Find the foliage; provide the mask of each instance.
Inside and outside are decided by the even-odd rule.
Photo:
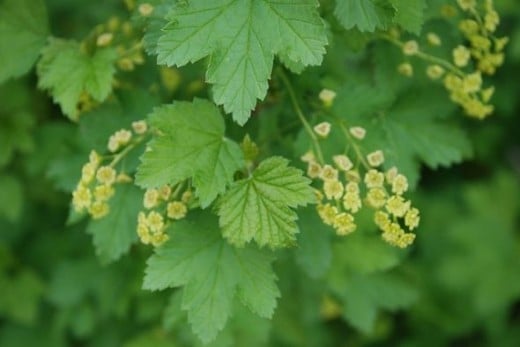
[[[520,170],[516,86],[512,78],[520,70],[520,11],[513,0],[242,0],[130,0],[107,2],[51,0],[0,0],[0,184],[4,197],[0,201],[0,346],[382,346],[442,346],[447,345],[516,346],[520,340],[518,311],[520,296],[519,260]]]

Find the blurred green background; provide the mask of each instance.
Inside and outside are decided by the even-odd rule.
[[[283,296],[272,323],[258,321],[243,312],[230,322],[232,338],[222,337],[214,345],[264,346],[520,346],[520,44],[520,7],[515,0],[496,0],[496,6],[503,17],[500,32],[511,37],[504,65],[494,77],[496,111],[494,116],[481,122],[467,121],[474,149],[474,158],[448,169],[424,170],[415,198],[422,214],[422,224],[417,233],[417,241],[405,258],[354,239],[349,249],[333,247],[330,253],[312,261],[288,254],[275,264]],[[90,235],[86,234],[84,222],[66,227],[70,196],[91,143],[103,142],[106,134],[89,135],[87,123],[71,124],[46,95],[36,89],[37,77],[33,71],[27,76],[0,85],[0,347],[117,346],[137,347],[152,346],[190,346],[198,343],[190,334],[184,317],[162,321],[162,314],[170,299],[171,292],[152,293],[141,290],[142,273],[149,250],[137,247],[115,264],[103,265],[96,257]],[[115,15],[128,16],[120,1],[47,0],[51,30],[54,36],[81,39],[96,25]],[[196,65],[182,71],[184,79],[176,95],[161,95],[163,99],[182,98],[192,95],[204,73]],[[126,97],[134,100],[133,113],[144,115],[161,97],[143,91]],[[131,75],[136,85],[148,86],[158,77],[146,66]],[[329,260],[332,256],[332,268],[325,280],[312,279]],[[339,318],[338,300],[351,303]],[[345,273],[352,274],[347,284],[340,275]],[[305,265],[306,272],[295,266],[294,262]],[[323,280],[330,290],[323,291]]]

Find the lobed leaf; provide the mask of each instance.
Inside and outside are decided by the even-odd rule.
[[[225,124],[216,106],[207,100],[195,99],[192,103],[186,102],[177,102],[172,105],[164,106],[156,109],[150,117],[150,124],[159,131],[142,157],[142,162],[138,169],[136,181],[140,185],[147,188],[170,184],[174,185],[185,179],[191,178],[202,207],[207,207],[232,181],[234,173],[244,165],[244,160],[242,152],[238,144],[224,137]]]
[[[267,245],[273,248],[285,247],[294,244],[298,229],[295,222],[297,218],[296,213],[291,209],[314,201],[314,195],[310,185],[310,180],[304,177],[300,170],[288,166],[288,161],[280,157],[272,157],[265,160],[256,168],[251,177],[235,182],[219,201],[219,208],[220,224],[224,237],[237,246],[242,246],[254,239],[261,246]]]
[[[257,1],[251,0],[237,1],[223,0],[213,1],[195,0],[188,3],[178,4],[167,16],[168,23],[164,26],[156,48],[152,46],[151,51],[156,51],[159,64],[181,66],[195,62],[209,56],[210,60],[205,80],[213,85],[213,97],[216,103],[224,106],[225,111],[233,114],[233,120],[243,125],[248,119],[258,100],[265,97],[275,54],[281,56],[285,62],[295,70],[300,70],[304,66],[321,64],[327,42],[324,23],[316,10],[318,3],[314,0],[269,0]],[[156,26],[151,28],[150,38],[156,36]]]

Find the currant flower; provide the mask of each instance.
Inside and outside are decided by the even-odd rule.
[[[97,181],[101,184],[107,185],[111,185],[115,182],[116,176],[116,172],[112,167],[108,166],[103,166],[98,169],[96,176]]]
[[[324,165],[322,169],[320,174],[320,178],[325,181],[332,180],[337,180],[338,178],[338,171],[332,167],[333,166],[326,164],[328,165]]]
[[[384,180],[384,174],[374,169],[371,169],[365,174],[364,181],[368,189],[369,188],[378,188],[383,186]]]
[[[349,234],[355,231],[357,226],[354,222],[354,218],[351,214],[343,212],[338,214],[334,217],[333,224],[333,226],[339,236],[344,236]]]
[[[452,52],[453,56],[453,60],[456,66],[461,67],[463,67],[467,65],[470,59],[471,55],[471,54],[468,48],[462,45],[458,45]]]
[[[87,209],[90,207],[92,200],[92,194],[90,190],[86,187],[80,184],[75,190],[73,193],[73,198],[72,203],[76,211],[79,212],[83,209]]]
[[[187,208],[186,206],[183,202],[179,201],[174,201],[167,204],[167,216],[172,219],[178,220],[183,218],[186,216],[187,212]]]
[[[406,226],[411,230],[415,229],[419,224],[420,220],[419,211],[417,208],[410,208],[406,213],[404,220]]]
[[[328,204],[322,204],[318,205],[317,210],[320,217],[325,224],[329,225],[333,225],[335,218],[338,213],[338,209],[330,204],[326,203]]]
[[[344,171],[348,171],[353,168],[353,164],[351,160],[345,155],[335,155],[334,157],[333,155],[333,160],[336,165],[340,170]]]
[[[159,202],[159,193],[157,189],[147,189],[145,193],[143,199],[143,205],[146,209],[150,209],[156,207]]]
[[[401,195],[408,190],[408,182],[407,177],[401,174],[396,174],[394,178],[393,178],[391,182],[392,188],[392,192],[397,195]]]
[[[105,202],[100,201],[96,201],[89,207],[88,211],[92,218],[95,219],[100,219],[105,216],[109,213],[109,205]]]
[[[380,150],[376,150],[376,151],[369,153],[366,158],[367,158],[368,163],[373,167],[377,167],[383,164],[384,162],[384,155],[382,151]]]
[[[322,173],[322,167],[317,163],[313,161],[308,163],[307,175],[312,179],[320,177]]]
[[[323,189],[325,193],[325,196],[330,200],[334,199],[335,200],[339,200],[343,196],[344,188],[341,182],[337,180],[325,180]]]
[[[389,197],[387,201],[385,206],[387,211],[393,215],[397,217],[403,217],[410,208],[410,203],[409,201],[405,201],[403,197],[398,195],[394,195],[390,197]]]
[[[106,202],[107,201],[113,196],[115,192],[114,188],[110,185],[108,185],[102,184],[104,185],[99,185],[95,187],[94,192],[94,196],[96,201],[102,202]]]
[[[355,127],[351,127],[349,130],[350,134],[354,137],[359,140],[363,140],[365,138],[366,134],[366,129],[365,129],[362,127],[357,126]]]
[[[315,133],[322,138],[326,138],[329,134],[331,129],[331,124],[328,122],[323,122],[318,124],[313,128]]]

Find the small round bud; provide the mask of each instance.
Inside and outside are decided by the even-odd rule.
[[[459,45],[454,49],[452,53],[453,55],[453,60],[456,66],[461,67],[463,67],[467,65],[471,56],[470,52],[465,46]]]
[[[336,94],[334,91],[327,89],[322,89],[319,94],[319,98],[326,107],[330,107],[333,103],[334,98],[335,100]]]
[[[136,121],[132,123],[132,128],[135,133],[139,135],[143,134],[148,130],[146,121],[142,120],[138,121]]]
[[[419,51],[419,46],[416,40],[411,40],[404,43],[402,49],[404,55],[408,55],[409,56],[417,54]]]
[[[154,7],[150,4],[148,3],[143,3],[139,5],[138,10],[139,14],[145,17],[146,17],[150,16],[153,12],[154,11]]]
[[[468,11],[475,8],[476,4],[476,1],[474,0],[457,0],[457,2],[460,8],[465,11]]]
[[[431,32],[429,33],[428,33],[426,37],[427,39],[428,44],[429,44],[432,46],[440,46],[441,44],[441,40],[439,36],[436,34]]]
[[[437,65],[429,65],[426,70],[426,73],[429,78],[433,80],[439,79],[443,75],[445,71],[441,66]]]
[[[307,151],[305,154],[300,157],[300,159],[304,162],[308,163],[312,162],[316,160],[314,153],[311,151]]]
[[[117,151],[119,148],[119,142],[117,138],[113,135],[111,136],[110,136],[107,147],[109,151],[113,153]]]
[[[393,167],[386,171],[385,176],[387,183],[392,184],[393,182],[393,181],[398,174],[398,170],[394,165]]]
[[[96,44],[99,47],[103,47],[107,46],[112,42],[113,38],[113,34],[111,33],[103,33],[97,37]]]
[[[397,68],[397,70],[400,74],[404,76],[409,77],[413,76],[413,68],[411,64],[409,63],[401,63]]]

